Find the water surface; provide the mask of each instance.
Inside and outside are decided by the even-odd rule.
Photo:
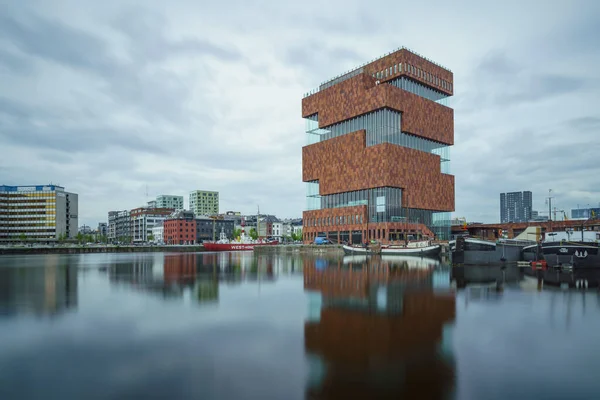
[[[600,298],[596,291],[541,289],[525,280],[519,271],[470,270],[472,278],[465,289],[452,290],[450,269],[433,260],[378,257],[257,256],[251,253],[193,254],[97,254],[0,257],[0,399],[120,399],[124,398],[241,399],[370,398],[465,399],[590,399],[599,392],[600,350],[596,344],[600,325]],[[476,281],[489,274],[503,279],[503,290]]]

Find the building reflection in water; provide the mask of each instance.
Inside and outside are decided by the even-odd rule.
[[[292,273],[297,270],[302,268],[300,257],[281,257],[269,255],[256,255],[251,252],[225,252],[223,253],[199,253],[161,254],[159,258],[146,255],[133,255],[121,261],[118,260],[106,268],[110,281],[118,286],[124,284],[135,289],[173,299],[186,297],[189,292],[192,298],[199,303],[206,303],[217,302],[219,297],[219,284],[238,285],[246,281],[256,281],[264,283],[274,282],[278,274],[283,271]]]
[[[63,257],[59,255],[49,255],[44,257],[44,265],[25,266],[23,258],[4,258],[0,267],[0,314],[5,315],[32,314],[40,316],[45,315],[56,315],[64,312],[69,309],[77,309],[78,299],[78,270],[71,257]]]
[[[454,390],[454,365],[451,349],[451,333],[455,315],[455,297],[453,291],[433,289],[433,270],[439,263],[435,260],[429,260],[381,256],[368,258],[346,257],[342,260],[306,259],[304,266],[304,289],[309,292],[310,304],[309,317],[304,326],[305,347],[309,366],[307,398],[447,398]]]

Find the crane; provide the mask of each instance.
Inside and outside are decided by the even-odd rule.
[[[554,206],[554,212],[553,210],[554,215],[554,219],[556,222],[556,216],[557,212],[562,213],[563,213],[563,220],[568,220],[565,210],[557,210],[556,206],[555,208]]]

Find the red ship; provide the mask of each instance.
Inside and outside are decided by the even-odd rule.
[[[253,251],[256,246],[276,245],[280,243],[276,240],[254,240],[245,235],[244,225],[245,226],[244,220],[242,219],[241,235],[239,240],[228,240],[223,230],[221,231],[219,240],[215,242],[203,242],[203,246],[206,251]]]

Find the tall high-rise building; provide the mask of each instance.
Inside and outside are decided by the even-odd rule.
[[[171,209],[178,210],[184,210],[184,200],[183,196],[169,195],[158,195],[155,202],[154,206],[157,208]]]
[[[532,220],[533,216],[532,207],[532,191],[524,191],[522,192],[516,192],[500,193],[500,215],[501,223],[518,222],[526,222]]]
[[[454,176],[449,174],[449,148],[454,142],[454,125],[453,110],[446,106],[446,99],[453,95],[453,73],[437,64],[403,48],[326,82],[302,99],[302,115],[305,119],[308,145],[302,148],[303,180],[307,186],[307,211],[303,213],[304,241],[312,241],[317,236],[326,236],[336,242],[376,240],[385,243],[421,236],[450,238],[450,212],[454,210]]]
[[[78,194],[66,192],[62,186],[50,185],[14,186],[0,185],[0,240],[9,241],[18,240],[24,236],[29,240],[45,241],[58,239],[62,237],[73,238],[78,234]]]
[[[189,193],[189,207],[191,211],[193,211],[196,216],[205,215],[214,215],[219,213],[219,192],[213,191],[208,191],[196,190]]]

